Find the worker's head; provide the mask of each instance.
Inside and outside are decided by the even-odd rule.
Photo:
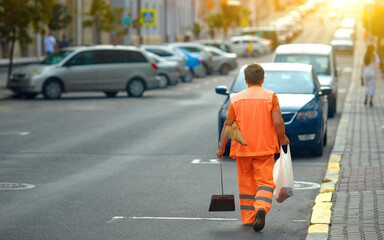
[[[251,63],[244,69],[245,79],[248,85],[252,86],[257,85],[262,85],[264,78],[264,70],[259,64],[255,63]]]

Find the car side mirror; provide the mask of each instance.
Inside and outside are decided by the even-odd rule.
[[[217,94],[225,95],[229,95],[229,93],[227,87],[228,86],[218,86],[217,88],[216,86],[216,90],[215,88]]]

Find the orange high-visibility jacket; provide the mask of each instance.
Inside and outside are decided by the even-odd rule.
[[[231,146],[230,157],[233,158],[244,156],[262,156],[274,154],[279,152],[279,147],[276,130],[271,117],[272,111],[280,111],[277,96],[273,91],[257,86],[252,86],[238,93],[231,97],[229,110],[227,118],[231,119],[235,119],[244,138],[248,145],[244,146],[234,141],[231,141]]]

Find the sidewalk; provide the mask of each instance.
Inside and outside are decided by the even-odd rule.
[[[372,108],[363,104],[365,89],[361,86],[360,79],[361,66],[366,47],[361,35],[357,33],[358,39],[356,44],[352,78],[338,130],[334,148],[331,155],[324,181],[312,210],[311,225],[308,230],[307,240],[320,239],[328,240],[355,239],[384,239],[384,79],[381,73],[377,80],[375,96]]]

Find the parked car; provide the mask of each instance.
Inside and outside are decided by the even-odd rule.
[[[210,39],[206,39],[202,40],[198,40],[197,42],[206,46],[209,46],[218,48],[225,52],[230,53],[232,53],[231,46],[229,42],[227,41],[218,40]]]
[[[329,104],[329,117],[333,117],[336,112],[337,108],[338,77],[338,73],[333,49],[330,45],[322,44],[287,44],[283,45],[280,45],[275,51],[272,62],[279,62],[311,64],[316,72],[320,82],[322,89],[330,89],[328,98]]]
[[[261,39],[255,36],[237,36],[230,38],[231,46],[232,51],[238,55],[238,56],[251,57],[256,57],[268,53],[271,49],[267,42],[266,43],[264,39]]]
[[[183,82],[191,82],[193,79],[193,74],[190,68],[187,66],[186,61],[187,60],[186,56],[178,51],[173,49],[168,46],[164,45],[141,45],[140,47],[145,50],[149,52],[151,52],[167,60],[175,61],[179,63],[178,64],[180,69],[181,78]]]
[[[354,30],[349,28],[339,28],[334,34],[333,38],[331,41],[331,45],[334,51],[347,52],[351,53],[352,55],[354,52]]]
[[[186,64],[190,69],[194,77],[204,77],[208,74],[207,72],[207,68],[204,66],[202,61],[201,58],[183,49],[179,48],[178,48],[175,50],[179,52],[182,54],[187,58],[186,63]]]
[[[312,155],[321,156],[323,152],[323,147],[327,142],[327,115],[328,101],[326,95],[329,89],[322,90],[315,71],[311,65],[305,64],[279,63],[263,63],[260,65],[264,68],[265,74],[265,79],[262,86],[267,89],[273,90],[277,95],[285,125],[285,132],[290,141],[290,146],[304,148],[312,148]],[[227,115],[231,96],[247,88],[244,76],[244,68],[247,66],[243,66],[234,80],[229,91],[226,86],[220,86],[216,88],[216,93],[225,95],[227,96],[219,111],[218,119],[219,141],[222,128]],[[229,145],[226,145],[226,152],[228,155]]]
[[[85,91],[102,91],[109,97],[114,97],[120,91],[126,91],[130,97],[141,97],[146,89],[151,89],[158,88],[161,84],[162,79],[157,76],[158,66],[150,59],[145,52],[136,47],[105,45],[96,45],[98,46],[74,47],[65,48],[49,56],[40,63],[16,68],[11,75],[11,78],[8,84],[8,88],[16,93],[23,94],[31,99],[42,93],[46,99],[60,99],[62,92]]]
[[[224,75],[226,75],[232,70],[236,69],[238,64],[237,63],[237,54],[233,53],[228,53],[214,47],[206,47],[207,51],[213,54],[213,71],[215,72],[219,72]]]
[[[275,49],[278,45],[283,44],[287,42],[287,38],[282,31],[273,26],[267,26],[263,27],[247,27],[242,29],[241,34],[242,35],[250,35],[257,36],[262,38],[271,40],[272,42],[272,48]]]
[[[156,64],[158,68],[158,76],[159,76],[164,79],[165,83],[166,83],[165,86],[161,86],[161,87],[165,87],[168,85],[176,85],[181,77],[180,70],[180,66],[179,68],[178,62],[174,61],[167,60],[153,53],[149,52],[148,51],[148,56],[153,59]]]
[[[169,46],[170,46],[174,49],[181,49],[190,53],[190,54],[200,58],[201,61],[203,65],[206,69],[207,74],[210,74],[212,71],[212,60],[213,56],[205,50],[205,46],[203,44],[191,42],[178,42],[176,43],[170,43]]]

